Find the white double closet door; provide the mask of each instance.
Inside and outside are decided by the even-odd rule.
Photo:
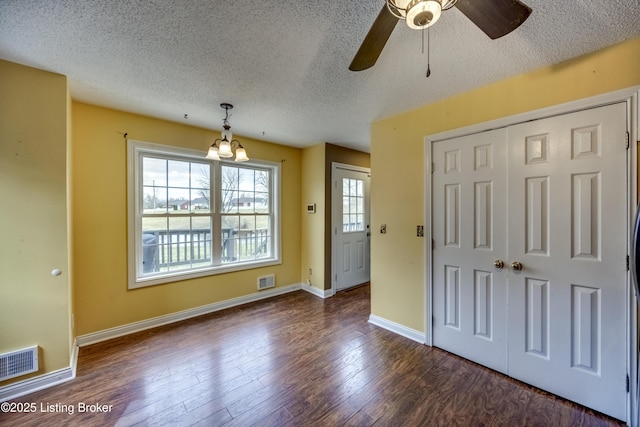
[[[434,246],[432,263],[433,309],[433,341],[434,345],[548,391],[620,419],[626,419],[626,362],[627,192],[626,105],[620,103],[433,143],[432,208]]]

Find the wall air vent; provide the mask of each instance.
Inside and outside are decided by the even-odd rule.
[[[275,276],[273,275],[269,275],[267,276],[259,277],[257,282],[257,286],[258,290],[261,290],[274,287],[275,285]]]
[[[0,354],[0,381],[16,377],[38,371],[38,345],[24,349],[2,354]]]

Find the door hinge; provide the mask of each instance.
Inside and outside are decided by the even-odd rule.
[[[435,241],[436,240],[432,239],[432,251],[435,250]]]
[[[630,269],[630,257],[628,254],[626,257],[626,270],[629,271]]]
[[[626,135],[626,149],[629,149],[630,147],[630,134],[627,130]]]
[[[626,390],[628,394],[630,391],[630,378],[628,373],[626,376]]]
[[[435,165],[432,161],[431,166],[431,173],[433,174],[435,169]]]

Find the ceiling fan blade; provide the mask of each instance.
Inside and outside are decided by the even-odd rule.
[[[387,41],[396,25],[398,18],[394,16],[390,13],[385,5],[378,15],[372,26],[361,45],[349,67],[350,71],[361,71],[369,68],[375,64]]]
[[[530,7],[518,0],[458,0],[455,6],[469,19],[492,39],[497,39],[509,33],[521,25],[528,17],[532,11]]]

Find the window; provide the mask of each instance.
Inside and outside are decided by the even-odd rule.
[[[347,178],[343,178],[342,186],[343,192],[342,191],[343,205],[342,211],[343,217],[343,232],[357,232],[364,231],[364,181],[359,179]]]
[[[205,160],[202,152],[129,140],[128,154],[129,216],[129,288],[136,288],[190,278],[275,264],[280,262],[278,200],[279,188],[279,165],[267,162],[214,162]]]

